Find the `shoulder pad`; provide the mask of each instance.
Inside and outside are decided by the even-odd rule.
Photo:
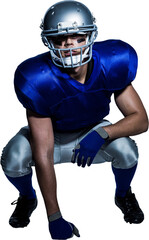
[[[45,53],[36,57],[29,59],[25,61],[19,65],[15,72],[14,81],[14,83],[16,94],[19,100],[25,108],[44,116],[50,115],[49,109],[44,98],[41,96],[36,87],[36,82],[38,81],[38,77],[42,74],[42,68],[46,65],[40,63],[44,61],[40,59],[45,57]]]
[[[102,70],[105,76],[105,84],[107,89],[114,91],[119,90],[124,88],[131,83],[134,79],[136,75],[137,70],[138,60],[137,55],[134,49],[128,44],[120,40],[109,40],[98,43],[95,44],[94,49],[99,52],[99,54],[101,65]]]

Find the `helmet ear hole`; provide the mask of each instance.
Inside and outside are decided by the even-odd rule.
[[[54,64],[60,67],[64,67],[69,68],[83,65],[88,62],[91,58],[92,54],[92,46],[97,35],[97,27],[95,24],[94,18],[89,9],[83,4],[79,2],[70,0],[65,0],[55,4],[47,10],[41,25],[42,32],[41,33],[42,40],[45,46],[47,46],[50,50],[52,60]],[[85,39],[83,35],[87,35],[86,44],[80,47],[80,52],[81,54],[77,57],[72,56],[72,52],[73,48],[65,49],[70,51],[70,55],[69,59],[64,58],[60,53],[60,58],[54,53],[58,53],[56,52],[62,53],[58,49],[54,48],[54,44],[51,45],[52,39],[64,35],[68,34],[81,34],[83,38],[80,38],[78,43],[85,42]],[[82,50],[83,47],[85,49],[84,54]],[[57,45],[61,46],[58,43]],[[84,60],[87,59],[87,61]]]

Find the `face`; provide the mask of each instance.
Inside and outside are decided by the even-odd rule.
[[[81,51],[80,47],[86,44],[86,35],[72,34],[74,35],[66,35],[55,37],[54,37],[51,39],[55,48],[58,49],[64,49],[77,48],[78,46],[78,49],[76,49],[72,50],[72,56],[77,55],[81,53]],[[62,57],[69,57],[71,55],[69,50],[64,50],[66,51],[61,51]],[[82,53],[84,52],[85,48],[83,48],[83,52]]]

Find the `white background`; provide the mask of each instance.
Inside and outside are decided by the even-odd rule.
[[[58,186],[58,196],[59,202],[64,218],[76,224],[80,231],[81,236],[81,240],[100,239],[104,240],[113,239],[117,240],[132,239],[148,239],[149,235],[148,231],[149,221],[149,174],[148,133],[133,137],[137,142],[140,154],[138,169],[132,184],[132,188],[136,195],[145,214],[145,221],[139,225],[134,225],[126,224],[120,211],[114,204],[114,196],[115,184],[110,164],[105,164],[93,166],[85,169],[79,168],[75,165],[68,164],[60,165],[55,167],[57,176]],[[26,125],[25,111],[17,99],[13,87],[13,78],[15,69],[19,63],[28,58],[48,50],[43,45],[40,38],[40,30],[39,25],[46,11],[55,1],[44,0],[40,1],[32,0],[6,0],[0,3],[0,62],[1,71],[0,88],[0,152],[7,142],[22,126]],[[148,26],[149,21],[148,6],[148,0],[139,1],[135,0],[99,0],[85,1],[81,1],[86,4],[94,14],[97,20],[99,30],[98,41],[114,38],[124,40],[130,44],[136,49],[139,59],[139,65],[136,79],[133,84],[140,96],[148,112],[149,89],[148,84],[149,79],[148,72],[149,41]],[[24,240],[33,238],[46,240],[51,239],[48,229],[48,224],[45,209],[35,174],[33,178],[34,186],[37,192],[39,204],[37,209],[32,216],[30,225],[26,228],[22,229],[14,229],[9,226],[8,220],[14,208],[9,204],[18,197],[18,193],[6,179],[0,168],[0,238],[20,240]],[[111,112],[108,119],[114,123],[122,117],[114,104],[112,98],[111,108]]]

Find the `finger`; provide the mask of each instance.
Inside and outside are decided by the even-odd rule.
[[[92,162],[92,161],[91,157],[88,157],[87,160],[87,165],[90,166]]]
[[[76,162],[75,156],[75,152],[74,152],[71,159],[71,162],[74,163]]]
[[[77,162],[77,156],[79,151],[78,151],[80,148],[80,144],[79,144],[72,150],[73,152],[71,160],[72,164],[73,163]]]
[[[72,238],[74,234],[76,236],[79,237],[80,237],[79,231],[74,224],[70,223],[71,226],[73,230],[72,233]]]
[[[82,156],[81,160],[81,164],[83,167],[84,161],[84,156]]]
[[[85,158],[83,160],[82,167],[84,168],[85,167],[87,162]]]
[[[78,237],[80,237],[79,231],[74,225],[73,228],[74,226],[73,233],[73,234],[77,236]]]
[[[81,166],[81,156],[79,152],[78,152],[76,156],[76,161],[78,166]]]

